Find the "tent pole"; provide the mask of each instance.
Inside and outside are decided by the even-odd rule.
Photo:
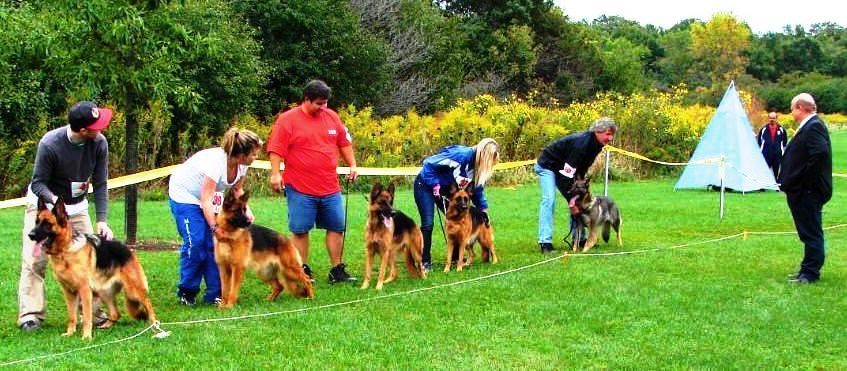
[[[605,152],[605,168],[604,189],[604,196],[608,197],[609,174],[610,153],[607,149]]]
[[[720,206],[719,217],[721,221],[724,215],[725,201],[725,169],[724,158],[722,154],[720,161],[719,167],[720,187]]]

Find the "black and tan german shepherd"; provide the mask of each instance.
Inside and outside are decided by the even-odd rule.
[[[365,228],[365,252],[366,256],[364,277],[361,289],[368,289],[372,275],[372,266],[375,255],[380,255],[380,264],[376,286],[376,290],[381,290],[384,284],[397,279],[396,260],[397,254],[402,250],[405,256],[406,269],[413,278],[425,278],[426,274],[422,266],[422,259],[423,239],[422,232],[413,219],[393,207],[395,192],[395,185],[391,182],[386,189],[379,182],[375,182],[370,193],[367,222]],[[385,274],[390,264],[390,272],[385,279]]]
[[[268,228],[250,223],[246,214],[249,195],[246,191],[238,198],[230,189],[225,198],[221,210],[217,217],[217,227],[215,231],[215,260],[218,265],[221,277],[222,301],[219,305],[220,308],[231,308],[236,304],[247,267],[254,270],[260,279],[272,287],[271,292],[267,295],[266,300],[274,300],[284,289],[297,298],[315,298],[311,281],[304,271],[301,257],[298,251],[285,236]]]
[[[593,197],[590,190],[590,178],[578,176],[575,179],[570,191],[571,197],[576,197],[576,204],[581,213],[576,217],[577,221],[573,240],[573,251],[577,250],[579,243],[583,238],[582,234],[584,228],[588,227],[588,237],[583,247],[583,252],[590,250],[597,242],[597,233],[599,228],[602,228],[602,235],[604,242],[608,243],[610,235],[610,228],[615,229],[618,245],[622,245],[621,232],[622,217],[620,211],[614,201],[610,198],[601,196],[597,197]]]
[[[494,230],[486,216],[471,201],[472,193],[465,189],[457,187],[454,183],[447,192],[450,196],[445,216],[448,242],[444,272],[449,272],[454,250],[458,250],[456,271],[462,271],[464,266],[471,264],[475,255],[473,249],[474,244],[478,241],[481,247],[483,262],[498,263],[498,258],[495,250],[494,239]],[[468,255],[466,262],[464,258],[467,249]]]
[[[29,232],[28,237],[36,243],[38,248],[47,254],[54,274],[62,289],[67,308],[68,320],[67,328],[63,336],[71,336],[76,332],[78,313],[78,307],[82,307],[82,338],[87,340],[92,338],[94,295],[107,305],[109,310],[108,320],[98,328],[108,328],[118,321],[120,315],[116,308],[115,297],[123,288],[126,298],[126,308],[131,317],[141,320],[148,319],[152,325],[156,320],[155,313],[148,296],[148,286],[145,274],[134,253],[123,242],[103,240],[96,236],[75,236],[69,220],[63,200],[58,199],[53,209],[49,210],[43,201],[39,200],[35,227]],[[75,240],[79,248],[73,248]]]

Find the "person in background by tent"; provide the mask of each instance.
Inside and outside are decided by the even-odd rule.
[[[768,166],[772,170],[775,180],[778,176],[781,164],[787,141],[787,134],[785,130],[778,122],[776,112],[769,112],[768,117],[767,124],[761,128],[757,137],[761,152]]]
[[[790,275],[789,282],[801,284],[814,283],[820,279],[820,270],[824,264],[825,256],[824,235],[822,225],[822,208],[831,199],[833,190],[832,177],[832,151],[831,142],[826,125],[816,114],[816,103],[809,93],[801,93],[793,98],[791,104],[791,113],[794,119],[799,125],[796,133],[786,148],[779,177],[780,189],[784,192],[800,239],[804,244],[804,256],[798,272]]]
[[[541,193],[538,221],[538,243],[542,253],[550,253],[554,250],[552,242],[553,232],[553,221],[555,205],[555,188],[569,201],[569,209],[571,213],[571,231],[575,224],[574,215],[579,213],[579,209],[571,198],[569,192],[576,175],[584,176],[604,146],[612,141],[618,128],[614,120],[608,117],[602,117],[592,123],[589,130],[564,136],[544,148],[539,156],[533,170],[538,174]]]

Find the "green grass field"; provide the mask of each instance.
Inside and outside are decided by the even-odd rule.
[[[725,219],[718,220],[718,192],[672,190],[675,179],[611,183],[610,194],[620,204],[624,218],[622,247],[601,243],[592,253],[639,252],[620,256],[574,256],[525,267],[545,260],[535,244],[538,191],[536,184],[488,190],[500,265],[476,264],[463,273],[435,271],[427,280],[412,280],[404,273],[381,292],[360,290],[353,285],[329,286],[325,277],[329,267],[321,233],[313,233],[311,263],[317,277],[315,301],[296,300],[285,294],[272,303],[262,300],[268,289],[249,274],[238,306],[229,312],[202,305],[190,309],[176,305],[177,253],[173,252],[138,252],[148,276],[156,312],[171,336],[155,340],[149,332],[131,340],[108,344],[139,333],[148,325],[123,318],[112,330],[96,331],[92,342],[61,337],[66,321],[63,300],[51,274],[48,279],[49,315],[43,331],[25,335],[16,328],[16,295],[20,266],[21,208],[0,210],[0,234],[4,247],[0,252],[0,364],[70,351],[64,355],[16,365],[25,368],[80,369],[84,368],[327,369],[532,369],[592,368],[665,369],[692,368],[727,369],[776,368],[807,369],[846,369],[847,277],[847,226],[826,231],[828,255],[820,283],[801,287],[786,283],[786,275],[797,270],[803,249],[795,234],[753,235],[679,248],[669,247],[707,241],[744,232],[794,231],[783,194],[774,191],[727,195]],[[145,241],[175,242],[178,237],[165,201],[146,201],[139,203],[139,238]],[[350,271],[362,277],[364,197],[358,193],[349,195],[349,233],[345,255]],[[260,197],[252,202],[259,223],[285,231],[285,199]],[[835,198],[824,208],[824,226],[847,224],[847,178],[835,178]],[[835,173],[847,173],[847,131],[834,132]],[[117,235],[123,236],[123,204],[118,200],[110,205],[110,219]],[[410,189],[400,189],[396,206],[417,218]],[[443,262],[443,240],[438,230],[434,235],[434,262]],[[563,200],[559,199],[556,236],[563,236],[565,229]],[[176,322],[228,318],[222,321],[186,324]],[[236,320],[233,316],[268,315]]]

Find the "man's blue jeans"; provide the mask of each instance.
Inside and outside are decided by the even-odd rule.
[[[539,204],[538,221],[538,243],[552,243],[556,196],[557,187],[556,182],[556,176],[554,172],[540,166],[536,163],[534,166],[534,172],[538,175],[541,192],[541,199]],[[574,217],[570,215],[570,228],[572,234],[575,224]]]

